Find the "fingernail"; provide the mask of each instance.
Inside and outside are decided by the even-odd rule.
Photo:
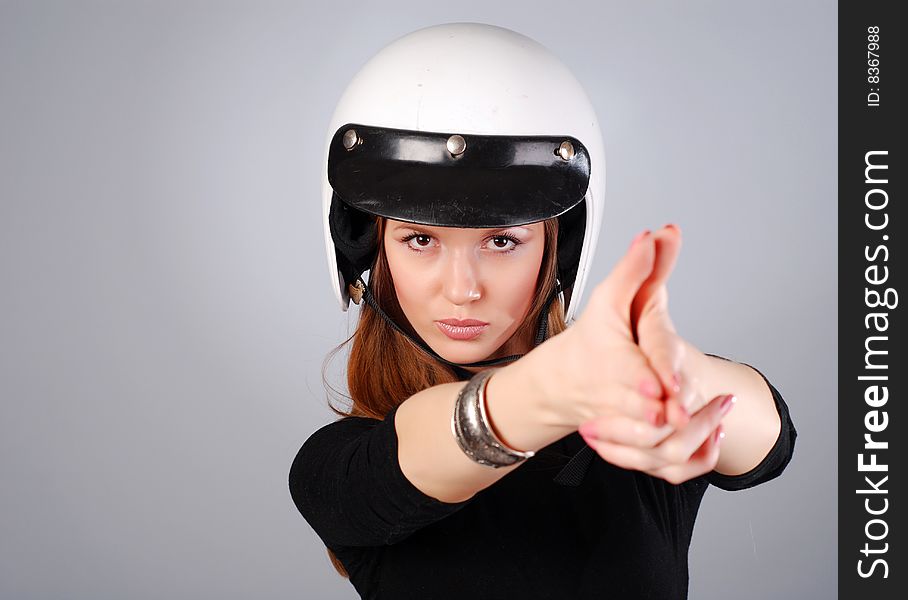
[[[723,401],[720,407],[720,411],[723,416],[728,413],[737,401],[736,397],[733,395],[727,395]]]
[[[671,383],[671,390],[673,394],[678,394],[681,389],[681,379],[679,373],[675,372],[672,376]]]
[[[678,406],[686,421],[690,419],[690,414],[686,407],[682,404],[678,403]]]
[[[658,416],[656,411],[649,410],[651,411],[647,411],[647,421],[655,427],[658,427]]]
[[[722,428],[721,423],[717,428],[714,435],[714,443],[718,444],[720,441],[726,437],[726,435]]]
[[[677,230],[681,229],[675,224],[673,223],[668,223],[663,226],[665,228],[671,228]]]
[[[584,439],[589,438],[594,439],[598,439],[595,434],[595,426],[591,421],[586,423],[582,424],[578,430],[581,435]]]
[[[656,426],[658,427],[662,427],[666,425],[667,423],[667,418],[665,412],[666,411],[659,411],[657,414],[657,419]]]
[[[643,238],[650,233],[650,230],[646,229],[638,234],[637,235],[632,241],[630,245],[630,247],[632,247]]]
[[[657,386],[653,382],[647,379],[641,381],[639,387],[638,385],[638,390],[645,396],[653,398],[658,398],[660,394],[660,391]]]

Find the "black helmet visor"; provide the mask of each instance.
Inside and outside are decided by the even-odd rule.
[[[586,146],[571,136],[500,136],[416,131],[348,124],[338,129],[329,144],[328,179],[337,197],[350,206],[370,214],[407,222],[439,226],[485,228],[515,226],[557,217],[583,201],[589,183],[590,161]]]

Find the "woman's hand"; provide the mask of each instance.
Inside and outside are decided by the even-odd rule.
[[[648,428],[619,417],[603,417],[586,422],[580,430],[589,445],[608,461],[624,468],[640,470],[677,484],[712,470],[718,461],[719,454],[718,443],[723,435],[720,421],[735,403],[732,395],[723,394],[712,399],[705,397],[702,385],[707,357],[677,334],[669,315],[666,283],[677,259],[681,244],[680,230],[675,226],[666,226],[655,234],[656,258],[651,276],[642,285],[632,304],[632,326],[639,345],[661,382],[666,400],[667,425]]]
[[[676,225],[668,224],[654,234],[656,257],[652,273],[641,287],[632,304],[632,327],[638,344],[660,379],[666,401],[666,417],[668,422],[677,428],[683,427],[692,415],[705,405],[705,400],[697,401],[703,370],[702,354],[678,335],[669,314],[668,303],[667,281],[675,266],[682,244],[681,230]]]
[[[688,423],[681,429],[676,431],[669,423],[650,432],[636,424],[619,417],[597,419],[586,424],[580,430],[587,444],[610,463],[623,468],[642,471],[676,485],[713,470],[719,458],[719,442],[723,435],[721,421],[733,405],[733,395],[723,395],[715,398],[689,419]]]
[[[631,306],[642,285],[652,274],[656,253],[654,237],[647,231],[637,236],[626,253],[606,279],[596,286],[582,315],[571,327],[532,350],[525,358],[534,361],[530,372],[538,372],[537,385],[542,399],[543,411],[549,423],[574,430],[583,423],[597,417],[622,417],[640,425],[652,427],[662,418],[663,405],[660,381],[641,349],[635,342],[631,325]]]

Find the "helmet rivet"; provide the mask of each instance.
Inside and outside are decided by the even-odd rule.
[[[568,161],[574,157],[575,153],[573,146],[569,141],[563,141],[558,149],[558,153],[563,160]]]
[[[343,144],[346,150],[350,151],[355,147],[360,140],[357,133],[354,129],[349,129],[344,133],[343,138]]]
[[[361,281],[358,278],[357,281],[351,284],[348,284],[348,293],[351,299],[355,304],[359,305],[362,299],[364,291],[364,287]]]
[[[456,134],[449,137],[446,143],[447,148],[450,153],[455,156],[461,155],[465,151],[466,143],[464,139],[461,135]]]

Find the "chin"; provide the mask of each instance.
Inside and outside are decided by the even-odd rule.
[[[461,364],[465,364],[485,360],[493,353],[494,349],[490,344],[472,341],[458,341],[445,338],[439,342],[431,344],[430,347],[440,356],[449,361]]]
[[[451,350],[448,348],[436,349],[436,353],[451,362],[462,364],[466,364],[487,359],[492,352],[484,350],[479,351],[475,350],[471,351],[461,350]]]

